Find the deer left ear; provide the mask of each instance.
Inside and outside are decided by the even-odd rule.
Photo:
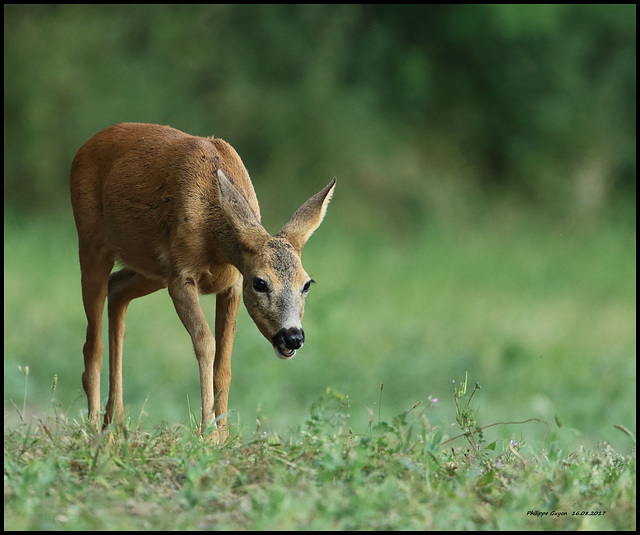
[[[251,251],[255,251],[269,236],[260,223],[256,215],[251,209],[246,201],[231,183],[221,169],[217,169],[219,200],[222,211],[227,221],[238,237],[239,243],[242,248]]]
[[[330,183],[322,190],[305,202],[294,214],[287,224],[285,224],[276,236],[286,239],[299,254],[309,238],[322,222],[336,185],[337,179],[334,177]]]

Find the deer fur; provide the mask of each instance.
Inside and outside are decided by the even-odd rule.
[[[83,303],[88,323],[84,348],[83,387],[87,395],[89,420],[96,426],[100,405],[100,376],[103,348],[101,336],[104,302],[108,297],[109,393],[103,424],[123,421],[122,356],[126,311],[130,301],[166,287],[182,322],[191,337],[199,367],[202,404],[202,429],[215,420],[221,440],[226,436],[226,416],[231,373],[230,363],[238,308],[242,298],[253,321],[281,359],[290,359],[305,341],[302,325],[305,298],[312,280],[303,268],[300,257],[303,246],[322,221],[336,184],[336,179],[302,205],[276,236],[270,236],[260,223],[260,209],[248,172],[236,151],[222,139],[195,137],[167,126],[125,123],[104,129],[80,148],[73,161],[70,176],[71,200],[78,233]],[[215,337],[210,330],[199,303],[199,294],[216,294]],[[123,268],[111,273],[117,261]]]

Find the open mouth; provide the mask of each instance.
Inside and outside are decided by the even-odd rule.
[[[274,350],[277,357],[284,360],[292,358],[296,354],[296,350],[287,348],[283,346],[273,344]]]

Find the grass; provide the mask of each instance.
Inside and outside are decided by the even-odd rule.
[[[305,268],[318,283],[308,298],[304,324],[308,342],[293,362],[278,362],[243,310],[239,314],[230,398],[232,437],[223,448],[212,447],[193,434],[199,417],[197,365],[187,336],[165,291],[134,301],[129,309],[124,355],[124,392],[128,423],[124,432],[95,436],[85,428],[86,402],[80,383],[84,329],[74,229],[70,216],[46,221],[5,213],[5,529],[474,529],[632,529],[635,525],[635,447],[631,437],[636,416],[635,367],[635,226],[619,218],[584,225],[503,209],[450,224],[426,224],[403,234],[374,223],[345,237],[344,210],[336,198],[331,214],[304,250]],[[213,298],[202,298],[205,313],[213,324]],[[567,511],[567,517],[538,516],[535,512]],[[108,389],[103,369],[103,402]]]
[[[449,439],[440,426],[433,426],[428,417],[437,401],[430,400],[388,420],[378,420],[371,410],[367,421],[352,420],[350,399],[330,388],[311,407],[306,423],[285,436],[259,428],[254,433],[233,434],[223,447],[213,446],[187,426],[158,426],[148,432],[137,426],[95,434],[82,422],[71,421],[60,414],[35,424],[18,426],[5,435],[5,529],[14,530],[170,530],[465,530],[476,529],[579,530],[635,530],[635,456],[622,456],[605,443],[594,449],[565,450],[557,428],[539,448],[519,442],[485,444],[480,425],[468,427],[469,417],[475,419],[471,394],[459,386],[453,393],[463,410],[458,411],[461,435]]]
[[[329,385],[351,396],[360,415],[377,400],[377,385],[385,382],[387,417],[431,396],[444,399],[449,381],[467,371],[494,394],[480,407],[485,418],[517,420],[535,416],[550,421],[557,416],[564,426],[576,429],[592,441],[604,440],[619,448],[625,444],[613,424],[632,426],[635,419],[635,231],[632,226],[610,222],[585,228],[506,213],[455,227],[429,225],[406,236],[362,231],[346,242],[339,225],[319,229],[303,253],[305,268],[318,283],[308,297],[305,318],[306,346],[291,363],[278,361],[241,306],[234,350],[230,403],[235,421],[253,423],[259,410],[281,431],[305,419],[307,408]],[[18,367],[30,366],[31,393],[26,411],[40,413],[49,401],[45,394],[54,375],[58,376],[58,397],[66,412],[77,419],[86,408],[80,380],[82,369],[81,351],[86,324],[81,303],[75,235],[70,216],[62,220],[5,219],[5,406],[23,399],[23,382]],[[190,341],[165,290],[133,302],[129,308],[123,361],[125,405],[134,419],[144,410],[148,426],[164,421],[184,424],[197,409],[199,392],[196,363]],[[214,298],[202,298],[203,309],[212,325]],[[107,391],[105,363],[102,388],[104,399]],[[339,199],[332,206],[340,213]]]

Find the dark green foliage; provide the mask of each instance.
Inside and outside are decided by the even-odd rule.
[[[591,214],[607,207],[612,199],[635,193],[635,5],[270,5],[5,5],[5,206],[33,209],[66,206],[69,165],[78,147],[100,129],[123,120],[164,123],[198,135],[217,135],[233,143],[245,160],[267,213],[282,206],[278,200],[295,183],[323,184],[335,174],[342,178],[340,197],[351,201],[353,217],[372,206],[390,221],[404,226],[427,217],[456,217],[455,198],[476,199],[479,192],[509,194],[542,204],[553,211],[574,209]]]

